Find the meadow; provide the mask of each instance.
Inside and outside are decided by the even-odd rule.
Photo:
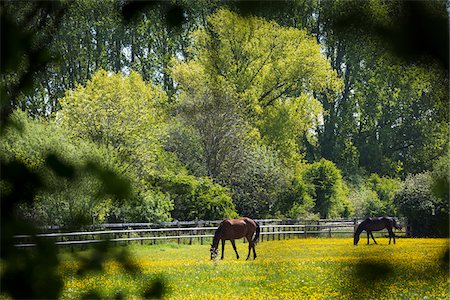
[[[241,241],[236,243],[241,258],[237,260],[230,243],[226,244],[224,260],[210,261],[209,256],[209,245],[181,245],[168,243],[159,245],[130,245],[127,249],[134,265],[138,266],[141,271],[137,273],[123,271],[122,267],[115,262],[103,262],[105,271],[99,274],[94,272],[81,275],[77,273],[79,266],[69,252],[62,255],[63,262],[60,271],[64,275],[65,285],[61,299],[78,299],[89,292],[95,291],[101,298],[115,298],[138,299],[143,298],[142,289],[155,279],[164,284],[164,299],[449,299],[449,273],[448,256],[444,260],[444,254],[448,246],[448,239],[397,239],[397,245],[388,245],[388,239],[378,238],[378,245],[366,245],[363,238],[358,246],[353,246],[351,239],[310,238],[263,242],[257,245],[257,259],[245,261],[248,246]]]

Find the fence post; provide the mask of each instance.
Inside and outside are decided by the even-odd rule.
[[[259,242],[263,242],[264,240],[264,235],[262,233],[264,232],[263,223],[261,222],[259,222],[260,228],[260,235]]]
[[[304,235],[306,239],[308,236],[307,231],[308,225],[306,220],[305,222],[304,232],[305,234]]]
[[[354,218],[354,219],[353,233],[355,234],[357,225],[357,218]]]
[[[328,230],[329,228],[329,238],[333,237],[332,236],[332,232],[331,228],[332,228],[330,224]]]

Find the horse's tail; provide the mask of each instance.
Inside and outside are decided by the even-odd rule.
[[[393,219],[392,217],[393,223],[394,228],[399,229],[399,230],[402,229],[402,226],[399,224],[397,222],[394,217]]]
[[[256,231],[255,235],[253,239],[253,243],[254,241],[255,245],[258,241],[260,236],[260,228],[259,224],[255,222],[256,226]]]

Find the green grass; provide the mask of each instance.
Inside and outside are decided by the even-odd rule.
[[[355,247],[350,239],[317,239],[311,238],[264,242],[257,245],[258,259],[246,261],[247,245],[239,241],[237,245],[241,259],[237,260],[230,243],[226,244],[225,259],[221,261],[209,261],[209,245],[187,245],[169,244],[145,246],[135,245],[127,247],[134,263],[142,270],[136,274],[124,272],[119,264],[111,262],[104,264],[106,272],[79,276],[75,273],[79,266],[68,254],[61,256],[64,262],[61,270],[65,278],[65,288],[62,299],[76,299],[91,290],[96,290],[102,297],[111,298],[117,295],[125,295],[130,298],[141,298],[143,291],[156,277],[165,283],[165,298],[172,299],[358,299],[384,299],[388,298],[419,299],[426,297],[433,299],[449,299],[449,283],[448,264],[443,259],[444,250],[448,248],[448,239],[398,239],[396,245],[387,245],[388,239],[378,238],[379,245],[367,245],[363,243]]]

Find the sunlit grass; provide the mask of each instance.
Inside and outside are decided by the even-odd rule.
[[[236,243],[241,259],[237,260],[230,243],[227,242],[224,261],[209,261],[209,245],[182,245],[170,244],[154,246],[131,246],[129,249],[135,263],[142,268],[141,274],[135,275],[123,272],[116,263],[105,263],[106,272],[82,277],[76,275],[77,265],[67,256],[63,257],[64,262],[61,271],[65,277],[65,288],[62,298],[76,299],[90,290],[98,290],[101,295],[110,298],[117,294],[126,295],[131,298],[138,298],[142,295],[141,290],[155,278],[161,278],[166,282],[167,292],[164,298],[171,299],[344,299],[381,299],[390,298],[423,299],[427,297],[433,299],[449,299],[449,270],[442,257],[448,244],[448,239],[398,239],[396,245],[388,245],[388,239],[378,238],[379,245],[369,245],[361,244],[355,247],[351,239],[317,239],[311,238],[264,242],[257,245],[258,259],[246,261],[247,245],[241,242]]]

